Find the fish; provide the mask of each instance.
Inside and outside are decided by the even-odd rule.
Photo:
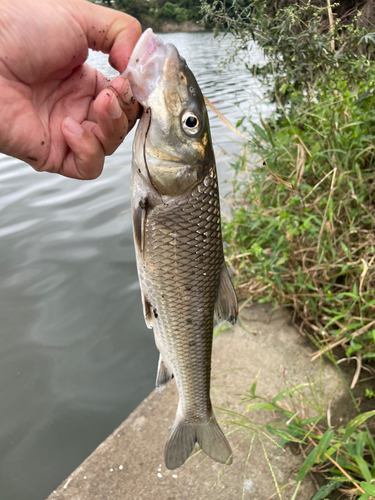
[[[133,51],[124,75],[129,80],[134,96],[144,108],[133,141],[131,180],[132,217],[137,266],[146,325],[153,329],[156,345],[160,353],[155,389],[161,392],[174,376],[178,391],[179,400],[175,419],[165,446],[164,457],[166,467],[171,470],[178,468],[189,458],[197,442],[205,454],[221,464],[232,464],[232,450],[214,415],[210,395],[211,361],[214,323],[225,320],[235,324],[238,313],[237,298],[224,258],[221,228],[218,182],[208,116],[203,96],[195,77],[174,45],[163,41],[148,28],[142,35]]]

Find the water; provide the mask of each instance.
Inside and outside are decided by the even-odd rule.
[[[0,500],[42,500],[114,430],[154,387],[158,356],[151,331],[145,327],[136,272],[132,237],[129,194],[132,132],[114,155],[107,158],[104,173],[95,181],[83,182],[45,173],[36,173],[27,165],[15,159],[0,155],[0,414]],[[242,66],[233,66],[217,75],[223,50],[209,33],[163,34],[162,39],[174,43],[188,62],[206,96],[234,123],[259,99],[260,90],[256,82]],[[230,180],[229,155],[239,151],[238,138],[210,113],[222,191],[226,190],[225,180]],[[110,76],[115,76],[104,55],[91,52],[88,62]],[[260,111],[267,115],[267,109],[263,103],[251,109],[254,119]],[[260,53],[254,48],[251,57],[254,62],[260,58]]]

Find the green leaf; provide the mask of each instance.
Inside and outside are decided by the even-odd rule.
[[[371,473],[370,473],[367,462],[362,457],[358,455],[354,455],[353,457],[357,464],[365,480],[370,483],[372,479]]]
[[[333,436],[333,432],[332,429],[328,429],[321,438],[317,447],[317,451],[316,460],[317,462],[323,459],[325,453],[330,444],[330,442]]]
[[[267,132],[268,138],[271,144],[274,145],[273,136],[269,126],[262,118],[262,116],[259,117],[259,118],[262,125],[265,131]]]
[[[236,128],[237,128],[241,125],[242,125],[243,122],[245,118],[245,116],[244,116],[236,122]]]
[[[363,357],[364,358],[366,359],[375,358],[375,353],[372,353],[371,352],[364,354]]]
[[[341,246],[343,250],[346,255],[346,256],[350,258],[351,256],[351,254],[348,249],[346,245],[341,241],[340,242]]]
[[[331,482],[326,485],[323,485],[317,492],[312,499],[313,500],[322,500],[326,498],[328,494],[329,494],[335,489],[336,489],[342,485],[342,482]]]
[[[297,482],[301,481],[307,474],[314,464],[316,455],[317,453],[317,447],[310,452],[310,453],[307,457],[304,463],[297,474],[296,481]]]
[[[362,495],[357,499],[360,500],[368,500],[370,497],[369,493],[366,493]]]
[[[347,424],[344,436],[343,435],[343,440],[345,441],[350,437],[357,427],[373,416],[375,416],[375,410],[367,412],[366,412],[356,417]]]
[[[316,423],[321,417],[319,416],[315,416],[317,417],[313,417],[306,419],[300,421],[300,425],[303,426],[312,423]]]
[[[356,453],[354,454],[361,456],[362,458],[366,440],[366,436],[367,434],[368,433],[359,431],[356,435],[355,445],[356,449]]]
[[[255,392],[257,384],[257,377],[256,377],[252,385],[251,386],[250,390],[250,394],[255,395]]]
[[[341,443],[339,442],[337,443],[335,443],[335,445],[328,448],[325,453],[326,455],[331,456],[338,451],[338,450],[341,446]]]
[[[288,84],[285,83],[281,86],[280,91],[282,94],[286,94],[285,93],[288,87]]]
[[[375,485],[370,484],[369,482],[361,482],[360,484],[362,488],[365,492],[370,494],[371,495],[375,495]]]
[[[280,257],[276,263],[275,266],[279,266],[283,264],[287,261],[287,256],[283,255],[285,256]]]
[[[273,405],[273,404],[266,402],[263,402],[259,403],[255,403],[248,406],[247,406],[245,411],[249,411],[259,409],[261,409],[274,410],[278,408]]]
[[[262,128],[257,124],[253,122],[251,122],[257,135],[266,142],[270,142],[269,141],[267,134],[263,128]]]
[[[292,394],[297,391],[298,391],[303,388],[311,385],[312,384],[305,383],[285,390],[280,392],[273,398],[272,403],[274,403],[274,404],[285,396],[288,395]]]
[[[269,433],[284,440],[285,441],[289,442],[290,441],[301,443],[304,441],[300,439],[291,432],[290,433],[283,429],[270,425],[266,427],[266,428]]]

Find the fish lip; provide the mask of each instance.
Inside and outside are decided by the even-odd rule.
[[[147,63],[152,56],[155,52],[158,45],[162,44],[164,45],[160,38],[156,36],[153,32],[152,28],[148,28],[141,36],[138,41],[132,53],[127,67],[137,65],[142,66]],[[160,42],[157,44],[156,42]]]
[[[153,33],[153,29],[149,28],[142,35],[138,41],[132,53],[128,64],[123,76],[129,80],[133,93],[139,103],[144,107],[148,107],[147,102],[149,97],[155,89],[157,82],[163,74],[164,65],[167,55],[167,47],[159,37]]]

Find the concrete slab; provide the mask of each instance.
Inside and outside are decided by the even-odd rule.
[[[204,460],[204,453],[199,453],[176,471],[167,471],[163,459],[164,446],[177,409],[177,392],[174,382],[161,394],[152,392],[117,429],[49,496],[48,500],[188,500],[230,500],[235,499],[250,500],[265,500],[278,497],[275,484],[269,466],[270,462],[279,487],[290,483],[281,493],[283,500],[290,500],[296,488],[295,476],[303,461],[303,457],[292,453],[289,447],[282,450],[260,433],[255,435],[250,456],[248,459],[251,437],[240,443],[247,434],[243,431],[231,433],[228,438],[234,450],[234,463],[223,471],[222,466],[209,459]],[[319,362],[311,363],[309,355],[313,349],[310,343],[291,326],[289,313],[282,308],[271,314],[271,306],[263,304],[256,304],[243,310],[242,319],[244,328],[239,324],[228,331],[219,334],[214,343],[212,370],[212,397],[214,406],[242,412],[246,406],[240,404],[242,394],[249,390],[259,370],[257,393],[265,397],[271,397],[288,387],[282,373],[295,385],[307,382],[306,373],[315,378],[321,388],[323,398],[332,393],[340,382],[333,366],[325,361],[319,377]],[[317,489],[308,477],[303,483],[295,498],[299,500],[310,500]],[[260,425],[276,420],[273,412],[261,410],[252,413],[251,418]],[[226,417],[216,409],[218,419]]]

